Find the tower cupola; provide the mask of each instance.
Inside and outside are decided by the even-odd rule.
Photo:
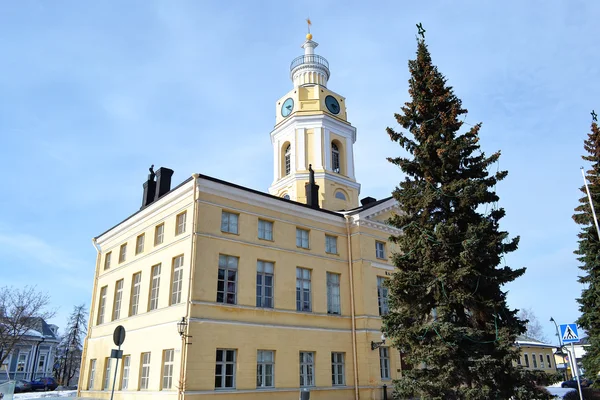
[[[294,59],[291,64],[290,69],[290,76],[295,87],[301,86],[307,84],[317,84],[326,87],[330,76],[329,63],[325,58],[319,55],[315,54],[314,50],[319,44],[313,41],[311,33],[307,34],[307,39],[301,47],[304,48],[304,54]]]

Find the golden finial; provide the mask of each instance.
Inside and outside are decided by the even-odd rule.
[[[308,32],[306,36],[307,41],[308,40],[312,40],[312,34],[310,32],[310,27],[312,23],[311,22],[310,18],[307,18],[306,20],[307,24]]]

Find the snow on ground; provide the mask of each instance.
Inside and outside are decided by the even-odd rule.
[[[552,386],[554,387],[546,387],[546,388],[552,395],[557,396],[559,397],[557,398],[563,398],[565,394],[571,391],[573,391],[576,389],[566,388],[556,387]]]
[[[63,391],[39,391],[35,392],[19,393],[14,395],[14,400],[23,400],[44,398],[46,400],[50,400],[54,398],[72,397],[76,397],[77,391],[75,390],[65,390]]]

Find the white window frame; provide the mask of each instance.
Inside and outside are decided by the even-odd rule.
[[[547,368],[550,369],[552,368],[551,358],[549,354],[546,354],[548,366]]]
[[[375,242],[376,258],[381,259],[386,259],[385,243],[381,241],[377,241]]]
[[[20,351],[18,354],[17,359],[16,369],[15,372],[26,372],[27,366],[27,364],[29,360],[29,352]],[[21,360],[21,356],[24,356],[24,360]]]
[[[263,308],[274,308],[274,263],[267,261],[257,260],[256,290],[256,306]],[[265,294],[270,288],[270,295]],[[271,284],[267,284],[269,280]]]
[[[389,314],[389,288],[385,287],[385,283],[388,279],[378,276],[377,277],[377,291],[378,303],[379,315],[382,316]]]
[[[539,356],[539,361],[540,369],[545,369],[545,366],[543,354],[540,353]]]
[[[140,366],[140,381],[139,386],[140,390],[147,390],[149,387],[150,368],[151,358],[151,352],[145,352],[141,354],[140,361],[141,359]]]
[[[165,226],[163,222],[160,224],[155,226],[154,246],[158,246],[164,242],[164,230]]]
[[[145,241],[145,233],[142,233],[136,237],[136,249],[135,254],[137,255],[143,253],[144,249]]]
[[[524,355],[525,367],[528,368],[530,367],[529,357],[527,353],[522,354]]]
[[[539,368],[538,367],[538,365],[536,357],[536,353],[531,353],[532,361],[532,367],[535,369]]]
[[[291,171],[291,145],[288,145],[285,151],[284,156],[284,176],[286,176],[290,175]]]
[[[173,376],[174,362],[174,349],[164,349],[163,352],[163,363],[162,380],[161,390],[168,390],[172,389]]]
[[[217,297],[216,302],[224,304],[237,304],[238,272],[239,262],[239,258],[231,255],[219,254],[219,258],[217,290]],[[233,292],[228,291],[230,284],[233,284]],[[229,302],[229,295],[233,294],[233,302]],[[219,291],[220,282],[223,282],[223,289]],[[230,279],[230,272],[233,273],[233,279]],[[220,278],[221,270],[223,271],[222,275],[223,279]],[[220,302],[219,298],[220,294],[222,297]]]
[[[127,251],[127,243],[125,243],[121,245],[119,251],[119,264],[120,264],[126,261]]]
[[[296,246],[300,248],[309,249],[310,247],[310,235],[309,230],[304,229],[300,228],[296,228]]]
[[[273,241],[273,223],[274,222],[261,219],[259,219],[258,222],[258,239]]]
[[[327,235],[325,235],[325,249],[326,253],[333,254],[338,254],[337,245],[337,236]]]
[[[257,350],[257,388],[270,388],[275,386],[274,375],[275,351],[271,350]],[[270,384],[268,384],[268,379],[270,376]]]
[[[234,349],[222,349],[218,348],[216,351],[215,378],[215,390],[223,390],[232,389],[236,388],[236,373],[237,351]],[[227,376],[231,376],[231,386],[227,386]],[[232,373],[227,375],[227,367],[231,365]],[[217,377],[220,377],[220,386],[216,386]],[[233,354],[232,360],[227,360],[228,354]],[[221,367],[221,374],[216,373],[219,366]],[[221,360],[219,360],[219,354],[221,354]]]
[[[340,154],[338,146],[333,141],[331,144],[331,154],[332,158],[331,161],[332,171],[336,173],[341,173],[340,162]]]
[[[173,258],[172,263],[172,274],[171,295],[170,304],[173,305],[181,303],[183,280],[183,269],[184,255],[180,255]]]
[[[11,363],[12,358],[12,354],[9,354],[7,358],[4,360],[0,366],[0,371],[8,371],[9,368]]]
[[[148,307],[148,311],[150,311],[158,309],[159,296],[160,284],[161,264],[160,263],[153,266],[151,272],[151,282],[150,287]]]
[[[99,300],[98,312],[97,321],[97,325],[100,325],[104,323],[105,309],[106,308],[107,292],[108,286],[104,286],[100,289]]]
[[[41,352],[38,358],[38,362],[36,368],[36,373],[44,373],[46,369],[46,365],[48,357],[48,352]]]
[[[315,373],[314,368],[315,352],[309,352],[301,351],[299,354],[300,369],[300,373],[299,380],[300,387],[315,387]]]
[[[186,229],[187,211],[183,211],[185,212],[179,213],[176,217],[176,231],[175,236],[185,233]]]
[[[223,210],[221,218],[221,232],[227,233],[238,234],[239,232],[239,214],[238,214]]]
[[[90,361],[90,365],[88,381],[88,390],[93,390],[94,386],[95,375],[96,359],[91,359]]]
[[[341,315],[341,289],[340,287],[341,275],[337,273],[327,272],[326,271],[327,294],[327,314]]]
[[[131,316],[139,314],[139,302],[141,294],[141,271],[132,275],[131,297],[130,300],[130,311],[129,315]]]
[[[115,284],[115,291],[113,307],[112,320],[113,321],[120,319],[120,314],[122,303],[122,298],[124,286],[124,279],[119,279]]]
[[[128,389],[129,377],[131,362],[131,357],[130,355],[126,355],[124,356],[123,357],[122,367],[121,386],[121,390],[126,390]]]
[[[391,380],[390,360],[389,347],[383,346],[379,348],[380,364],[380,372],[381,380]]]
[[[312,284],[311,279],[312,271],[309,269],[300,267],[296,267],[296,311],[303,312],[312,312]],[[305,307],[306,303],[309,304],[307,308]]]
[[[110,269],[111,263],[112,251],[110,251],[105,254],[104,265],[104,270],[106,270]]]
[[[102,390],[109,390],[110,386],[111,365],[111,358],[106,356],[105,360],[104,377]]]
[[[341,386],[345,385],[345,353],[341,352],[332,352],[331,355],[332,380],[332,386]]]

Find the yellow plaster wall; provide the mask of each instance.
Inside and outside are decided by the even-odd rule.
[[[520,345],[520,357],[521,363],[520,365],[524,368],[534,370],[540,370],[548,372],[552,372],[556,371],[556,363],[553,352],[552,353],[553,347],[544,347],[534,346]],[[526,366],[524,358],[524,354],[528,354],[529,360],[529,366]],[[539,356],[541,354],[543,357],[544,368],[541,367]],[[535,354],[537,365],[537,367],[534,367],[532,355]],[[548,366],[548,355],[552,363],[551,367]]]

